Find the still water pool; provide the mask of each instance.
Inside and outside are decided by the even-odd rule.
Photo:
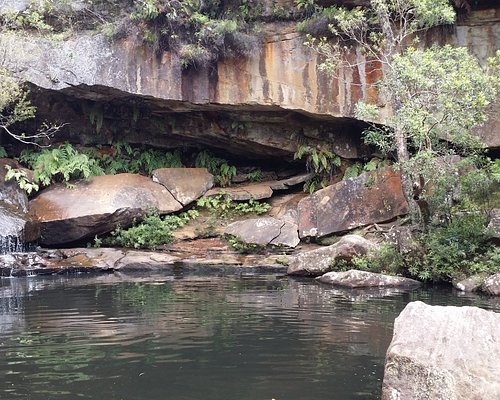
[[[82,275],[70,277],[0,279],[0,400],[92,399],[107,400],[271,400],[376,399],[380,397],[385,352],[391,339],[394,319],[409,301],[421,300],[430,304],[471,305],[500,310],[498,300],[472,295],[459,297],[448,288],[431,288],[414,291],[342,291],[307,280],[295,280],[275,275],[246,276],[180,275],[175,276]]]

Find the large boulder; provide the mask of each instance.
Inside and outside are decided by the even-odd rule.
[[[140,217],[150,210],[155,209],[162,215],[180,210],[183,206],[170,193],[164,186],[154,182],[149,178],[133,174],[119,174],[115,175],[93,177],[88,181],[77,182],[72,189],[61,185],[56,185],[44,190],[34,199],[30,203],[30,215],[41,223],[41,237],[40,242],[45,245],[64,244],[87,239],[113,230],[118,225],[123,227],[131,224],[135,218]]]
[[[495,242],[500,243],[500,209],[496,208],[490,211],[490,221],[488,227],[491,231]]]
[[[206,168],[161,168],[153,171],[152,176],[154,181],[164,186],[174,197],[178,202],[185,206],[200,198],[203,194],[213,186],[214,182],[214,178],[212,174],[210,174]]]
[[[334,271],[326,273],[321,276],[316,278],[319,282],[330,284],[336,286],[350,288],[381,288],[385,287],[404,288],[414,288],[420,286],[421,282],[407,278],[357,270],[348,270],[350,271],[334,272]]]
[[[290,222],[296,225],[298,224],[298,217],[297,206],[300,200],[307,196],[305,193],[301,192],[300,193],[296,193],[279,196],[274,196],[270,199],[269,203],[271,207],[268,214],[273,217],[277,218],[284,221]]]
[[[294,248],[299,244],[300,240],[297,231],[297,226],[291,223],[282,221],[271,217],[266,217],[233,222],[225,228],[224,234],[233,236],[245,243],[254,245],[263,246],[274,245]]]
[[[477,399],[500,399],[500,393],[500,320],[500,314],[473,307],[452,307],[430,306],[420,302],[413,302],[408,304],[395,321],[393,338],[387,352],[381,400],[418,399],[466,400]]]
[[[343,181],[320,190],[301,201],[298,206],[299,220],[299,234],[300,238],[311,237],[321,237],[338,232],[347,231],[365,225],[386,221],[408,213],[408,205],[403,194],[400,174],[391,167],[387,167],[369,173],[365,173],[357,177]]]
[[[457,289],[464,292],[473,292],[481,289],[481,287],[485,281],[488,275],[484,273],[479,273],[481,274],[476,274],[466,278],[459,280],[453,281],[453,286]]]
[[[318,276],[322,275],[330,270],[333,263],[337,260],[349,260],[353,257],[367,254],[369,250],[374,249],[374,244],[368,240],[358,235],[346,235],[336,243],[332,245],[301,253],[297,255],[289,257],[289,264],[287,272],[290,275],[313,276]]]
[[[32,3],[31,0],[0,0],[0,12],[3,13],[7,13],[18,12],[26,10],[30,5]]]
[[[487,278],[484,282],[481,289],[486,293],[492,295],[496,296],[500,296],[500,272],[497,273]]]

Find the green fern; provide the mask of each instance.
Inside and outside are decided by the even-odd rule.
[[[88,179],[92,176],[101,175],[104,173],[96,159],[91,158],[86,154],[78,152],[70,143],[65,143],[51,150],[47,149],[43,149],[38,152],[23,151],[18,159],[34,170],[33,179],[35,185],[47,186],[55,182],[61,181],[67,184],[72,180],[77,179]]]
[[[341,165],[341,158],[332,151],[325,145],[313,147],[306,145],[300,145],[294,155],[294,159],[299,160],[305,157],[306,159],[306,170],[314,175],[304,184],[304,191],[313,192],[320,187],[325,187],[331,179],[334,171]]]
[[[228,196],[223,193],[214,196],[202,197],[197,200],[197,208],[209,210],[218,216],[224,218],[234,214],[240,215],[253,214],[261,215],[267,213],[271,207],[267,202],[262,202],[252,199],[246,202],[237,202],[233,200]]]
[[[112,232],[110,237],[99,239],[100,243],[106,245],[125,247],[155,249],[159,246],[170,243],[173,239],[173,231],[185,225],[190,221],[200,216],[196,210],[190,210],[177,215],[160,216],[157,211],[151,211],[140,223],[134,222],[133,226],[127,229],[117,228]]]
[[[201,151],[197,156],[195,162],[196,167],[201,168],[206,168],[214,177],[215,183],[222,187],[230,186],[233,177],[236,175],[237,171],[236,167],[229,165],[225,159],[219,158],[215,156],[208,151]]]
[[[346,168],[346,169],[344,173],[343,180],[354,178],[358,176],[359,176],[363,169],[363,166],[359,163],[355,163]]]
[[[21,190],[24,190],[29,196],[33,191],[35,192],[39,190],[39,186],[28,179],[27,173],[25,169],[19,169],[13,168],[8,165],[5,166],[6,170],[5,181],[8,181],[12,179],[16,180]]]

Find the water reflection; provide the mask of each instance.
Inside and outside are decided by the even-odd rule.
[[[380,292],[344,291],[310,281],[292,280],[279,276],[131,276],[117,275],[13,279],[0,279],[0,398],[59,399],[233,399],[375,399],[379,397],[385,352],[391,338],[393,320],[407,302],[420,299],[432,304],[459,304],[498,308],[494,300],[473,295],[458,297],[440,289]]]

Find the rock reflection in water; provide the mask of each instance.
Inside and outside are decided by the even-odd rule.
[[[337,399],[379,398],[385,351],[391,338],[393,319],[407,302],[426,295],[426,291],[384,293],[385,298],[361,292],[341,291],[309,281],[292,280],[278,276],[134,276],[113,274],[100,276],[6,279],[0,280],[0,356],[4,361],[0,366],[0,398],[61,399],[87,398],[126,399],[288,399],[331,399],[334,392]],[[483,298],[454,299],[468,304],[472,301],[487,303]]]

